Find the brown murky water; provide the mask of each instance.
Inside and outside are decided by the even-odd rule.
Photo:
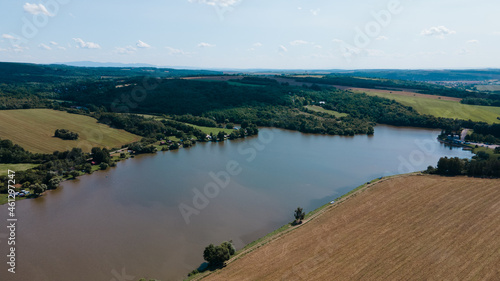
[[[357,136],[353,138],[310,135],[275,129],[262,129],[259,138],[231,142],[198,144],[192,148],[143,156],[120,162],[116,168],[82,177],[78,180],[66,182],[58,189],[38,199],[17,202],[16,259],[16,274],[7,273],[6,205],[0,206],[2,217],[0,235],[0,280],[26,281],[93,280],[136,280],[142,277],[164,280],[182,280],[186,274],[203,262],[202,253],[206,245],[232,239],[238,248],[293,220],[293,210],[299,205],[310,211],[365,182],[377,177],[425,169],[429,165],[435,165],[440,156],[471,157],[470,152],[445,147],[436,141],[439,131],[378,126],[373,137]],[[180,210],[180,205],[185,213],[184,217]]]

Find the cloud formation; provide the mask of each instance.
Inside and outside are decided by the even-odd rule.
[[[115,51],[114,52],[118,54],[122,54],[124,55],[129,54],[133,54],[137,49],[132,46],[128,45],[130,46],[122,47],[115,47]]]
[[[25,47],[18,45],[13,45],[12,49],[15,53],[24,52],[24,50],[28,50],[29,48],[30,47]]]
[[[6,39],[15,40],[19,38],[13,36],[9,34],[2,34],[2,38]]]
[[[216,45],[204,42],[202,42],[198,44],[197,47],[202,48],[206,48],[215,47]]]
[[[421,33],[422,36],[433,36],[442,39],[445,37],[443,36],[454,34],[457,32],[452,30],[451,30],[444,26],[435,26],[437,27],[432,27],[428,29],[423,30]]]
[[[136,46],[139,48],[149,48],[152,47],[148,44],[140,40],[136,43]]]
[[[470,40],[465,43],[469,44],[477,44],[480,42],[478,40],[472,39],[474,40]]]
[[[319,8],[317,9],[311,9],[310,11],[313,16],[317,16],[319,14],[320,10]]]
[[[78,45],[78,47],[88,49],[101,49],[100,45],[96,43],[92,42],[86,42],[80,38],[73,38],[73,39]]]
[[[302,45],[309,44],[309,42],[302,40],[293,40],[295,41],[291,41],[290,44],[291,45],[295,46],[298,45]]]
[[[38,47],[44,50],[51,50],[53,49],[49,46],[45,44],[41,43]]]
[[[165,48],[169,51],[169,55],[191,55],[191,53],[183,51],[184,50],[174,48],[172,47],[166,46]]]
[[[29,13],[33,15],[43,14],[49,16],[53,16],[46,8],[43,4],[37,4],[25,3],[23,6],[24,10]]]
[[[192,3],[197,3],[206,4],[211,6],[228,7],[234,6],[238,4],[242,0],[187,0]]]
[[[281,45],[280,45],[278,49],[278,52],[284,53],[282,52],[288,52],[288,50],[285,46]]]

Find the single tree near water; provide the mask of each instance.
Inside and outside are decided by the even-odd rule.
[[[295,210],[294,215],[295,219],[294,224],[298,224],[302,223],[302,221],[305,217],[305,213],[304,213],[302,208],[300,207],[299,207]]]

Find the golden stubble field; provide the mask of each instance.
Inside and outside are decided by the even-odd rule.
[[[481,179],[461,177],[450,178],[435,176],[422,176],[412,175],[382,181],[346,200],[329,208],[322,214],[292,231],[230,263],[224,269],[214,272],[203,280],[500,280],[500,180]]]
[[[10,139],[13,143],[18,144],[27,150],[38,153],[51,153],[57,150],[60,151],[70,150],[74,147],[79,147],[86,152],[90,152],[91,148],[95,146],[111,148],[116,147],[120,147],[125,144],[140,140],[140,137],[122,130],[115,129],[103,124],[97,123],[96,119],[87,116],[72,114],[66,112],[47,109],[25,109],[21,110],[4,110],[0,111],[0,139]],[[78,140],[64,140],[54,137],[54,133],[56,129],[66,129],[78,133],[80,137]]]

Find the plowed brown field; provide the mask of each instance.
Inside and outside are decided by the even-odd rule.
[[[500,280],[500,180],[480,179],[461,177],[449,178],[445,177],[412,175],[381,181],[346,200],[330,207],[321,214],[296,229],[229,263],[226,267],[211,274],[205,280]]]

